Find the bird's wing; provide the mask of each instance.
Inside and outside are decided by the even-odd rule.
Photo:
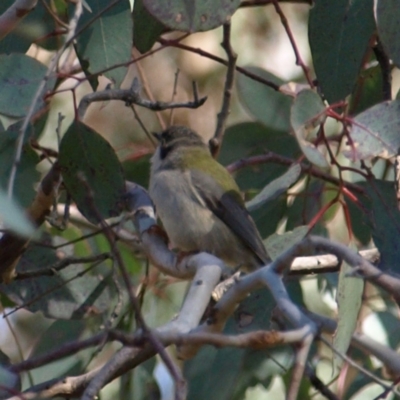
[[[243,201],[238,191],[233,190],[225,192],[213,177],[207,175],[203,172],[195,169],[191,171],[191,175],[192,183],[201,197],[213,213],[227,225],[255,254],[263,265],[270,261],[256,226],[245,206]],[[217,166],[223,168],[224,179],[230,179],[234,188],[237,187],[236,183],[226,170],[220,165]]]

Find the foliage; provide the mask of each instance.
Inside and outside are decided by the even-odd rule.
[[[54,389],[40,392],[41,398],[70,396],[92,398],[102,389],[102,398],[167,398],[168,381],[161,378],[166,367],[179,388],[179,374],[172,367],[176,358],[158,348],[147,350],[153,335],[146,330],[168,324],[180,310],[188,284],[160,272],[147,259],[140,241],[142,232],[127,211],[127,180],[147,186],[153,144],[150,132],[173,124],[188,124],[208,140],[218,159],[235,177],[271,256],[277,262],[312,233],[346,244],[349,254],[376,246],[380,256],[374,260],[382,273],[398,275],[400,255],[399,178],[398,174],[400,102],[394,90],[400,66],[400,9],[394,0],[316,0],[312,7],[308,1],[250,0],[134,0],[41,0],[18,14],[19,23],[9,32],[2,32],[12,10],[19,6],[19,0],[3,0],[0,6],[0,216],[5,233],[0,240],[0,299],[12,331],[6,336],[13,346],[0,345],[0,398],[20,397],[23,391],[38,392],[43,381]],[[399,374],[397,351],[400,336],[396,293],[356,272],[354,263],[335,261],[309,268],[301,258],[299,269],[285,267],[281,297],[275,295],[273,287],[258,289],[242,300],[221,330],[225,337],[250,337],[254,333],[291,332],[309,325],[304,320],[318,321],[326,332],[314,332],[306,356],[304,337],[293,344],[271,343],[223,346],[204,345],[181,371],[188,384],[188,399],[256,399],[258,393],[276,398],[315,398],[315,392],[328,398],[394,397]],[[97,386],[96,373],[105,360],[115,362],[120,342],[139,353]],[[269,45],[268,37],[278,30],[285,43],[284,53],[294,55],[286,70],[277,74],[278,44]],[[281,301],[289,301],[301,317],[299,325],[288,319]],[[381,355],[379,337],[363,338],[381,331],[387,355]],[[297,383],[295,376],[300,364],[307,365]],[[213,310],[203,318],[212,326]],[[183,338],[176,336],[168,343],[182,344]],[[310,254],[317,265],[322,254]],[[297,28],[307,26],[308,38]],[[163,362],[150,357],[158,352]]]

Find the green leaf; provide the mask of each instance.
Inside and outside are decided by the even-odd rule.
[[[354,268],[343,261],[339,274],[339,279],[337,291],[338,315],[338,323],[336,332],[334,336],[333,347],[342,354],[346,354],[352,338],[353,333],[356,329],[358,321],[358,316],[362,303],[362,297],[364,289],[364,282],[363,278],[347,276],[354,271]],[[334,359],[335,366],[340,366],[344,362],[342,358],[335,354]]]
[[[147,11],[143,4],[143,0],[135,0],[134,4],[133,15],[133,21],[134,33],[133,38],[134,46],[138,49],[140,53],[144,53],[150,50],[159,37],[166,29],[164,25],[162,24]]]
[[[270,151],[294,160],[301,154],[296,141],[294,137],[287,132],[275,131],[264,126],[259,123],[249,122],[245,122],[229,127],[226,131],[219,156],[219,160],[224,166],[246,158],[257,155],[262,155]],[[252,190],[256,189],[260,190],[270,182],[283,174],[287,171],[287,167],[272,162],[250,165],[235,172],[235,179],[242,190]]]
[[[2,89],[0,96],[0,113],[10,117],[24,117],[30,107],[38,88],[45,76],[47,69],[42,63],[30,57],[23,54],[16,54],[4,55],[0,55],[0,85]],[[34,109],[35,113],[44,107],[45,103],[43,97],[46,92],[52,90],[55,83],[55,79],[49,79],[46,83],[46,87],[41,98],[36,103]]]
[[[354,143],[350,150],[344,154],[353,159],[364,159],[377,156],[388,157],[396,154],[400,146],[400,100],[388,101],[376,105],[355,117],[352,124],[351,137]]]
[[[330,104],[343,100],[352,91],[371,37],[375,28],[373,13],[373,0],[337,0],[333,1],[327,0],[317,0],[310,11],[309,22],[309,39],[314,66],[318,81],[324,95]]]
[[[117,2],[111,7],[109,0],[86,0],[92,12],[92,14],[85,8],[82,16],[79,21],[78,32],[83,29],[77,39],[76,50],[83,69],[86,75],[101,73],[105,69],[110,68],[120,63],[126,63],[131,59],[132,37],[132,20],[129,0],[121,0]],[[115,87],[119,87],[126,74],[127,67],[122,67],[114,68],[104,73],[105,76],[115,83]],[[96,85],[91,81],[92,89],[96,90]]]
[[[85,272],[91,264],[75,264],[63,269],[53,276],[41,276],[33,278],[14,281],[6,285],[0,284],[0,291],[17,304],[33,312],[40,311],[49,318],[64,319],[79,319],[96,315],[109,313],[116,300],[115,288],[112,282],[112,278],[101,274],[101,265],[94,267],[91,272]],[[60,260],[56,251],[52,249],[31,245],[23,255],[17,266],[17,273],[37,270],[50,267]]]
[[[12,200],[8,198],[7,193],[0,189],[0,219],[4,224],[6,228],[10,229],[16,233],[22,236],[30,236],[34,233],[34,229],[32,223],[26,218],[24,210]]]
[[[206,31],[216,28],[229,20],[240,4],[240,0],[221,0],[217,2],[213,0],[166,0],[162,1],[142,0],[148,11],[164,25],[174,30],[190,32]]]
[[[65,186],[82,214],[91,222],[96,223],[103,219],[119,215],[122,209],[121,200],[125,190],[125,186],[122,168],[114,151],[106,140],[93,130],[79,121],[74,121],[65,134],[60,144],[59,161]]]
[[[360,113],[380,102],[384,101],[383,90],[383,82],[381,69],[379,65],[376,65],[361,72],[357,80],[357,84],[351,97],[349,115],[355,115]]]
[[[28,142],[28,138],[32,137],[35,133],[31,124],[25,136],[25,143],[22,149],[21,158],[17,168],[17,172],[15,178],[13,192],[13,198],[24,208],[28,207],[32,202],[36,193],[33,186],[40,180],[40,173],[35,169],[39,161],[39,157],[36,153],[30,146]],[[18,122],[9,126],[6,131],[0,132],[0,187],[7,191],[11,170],[14,163],[18,136],[22,123]]]
[[[400,235],[400,214],[398,209],[394,186],[393,182],[382,181],[378,180],[366,182],[364,187],[369,200],[362,198],[364,205],[368,211],[366,216],[367,224],[371,227],[373,240],[379,251],[380,255],[380,259],[379,268],[383,270],[389,270],[397,274],[400,270],[400,244],[398,239]]]
[[[283,234],[273,234],[265,241],[265,245],[268,253],[273,260],[289,249],[294,245],[303,239],[307,234],[309,230],[309,226],[299,226],[290,232],[286,232]]]
[[[288,131],[290,128],[289,119],[290,113],[291,97],[275,90],[240,73],[237,79],[237,85],[239,97],[242,103],[251,115],[266,126],[272,129],[280,131]],[[256,75],[279,86],[283,85],[285,82],[269,72],[261,68],[248,66],[246,69]]]
[[[250,213],[259,231],[262,238],[266,238],[275,232],[279,224],[284,216],[287,209],[287,201],[286,196],[281,196],[281,197],[273,201],[268,202],[264,204],[264,206]]]
[[[251,200],[246,203],[246,207],[250,212],[259,208],[265,203],[274,199],[278,197],[288,189],[292,185],[297,181],[301,173],[301,167],[297,164],[296,164],[289,168],[287,172],[278,178],[269,183],[262,191]]]
[[[398,68],[400,65],[400,20],[399,5],[397,0],[376,0],[376,23],[378,30],[379,37],[389,58],[391,58]]]
[[[302,90],[297,96],[294,101],[291,109],[290,120],[291,124],[296,136],[298,143],[304,154],[311,163],[322,169],[328,169],[329,165],[324,155],[320,152],[316,146],[306,140],[306,139],[310,132],[314,130],[318,125],[323,124],[326,118],[325,107],[320,97],[313,90]]]

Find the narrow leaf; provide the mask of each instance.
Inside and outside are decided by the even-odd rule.
[[[246,206],[249,211],[253,211],[261,207],[263,204],[276,198],[286,191],[287,189],[297,181],[300,175],[301,171],[301,167],[297,164],[296,164],[289,168],[287,172],[278,178],[271,182],[257,195],[253,199],[246,203]]]
[[[333,343],[334,348],[340,352],[340,354],[346,354],[348,348],[353,334],[356,329],[357,324],[358,314],[362,304],[362,296],[364,288],[364,280],[360,278],[348,276],[354,269],[343,261],[340,271],[337,293],[338,310],[338,324]],[[340,366],[343,360],[342,358],[335,354],[334,361],[337,366]]]
[[[388,55],[399,68],[400,66],[400,9],[398,0],[376,0],[376,21],[379,37]]]
[[[373,14],[373,0],[356,0],[352,1],[346,0],[317,0],[311,9],[309,20],[309,39],[313,60],[318,82],[326,99],[331,104],[343,99],[350,94],[354,86],[370,39],[375,29]]]

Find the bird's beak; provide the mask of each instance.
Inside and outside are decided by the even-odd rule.
[[[153,132],[152,133],[152,134],[156,139],[158,142],[161,142],[161,137],[162,139],[161,133]]]

